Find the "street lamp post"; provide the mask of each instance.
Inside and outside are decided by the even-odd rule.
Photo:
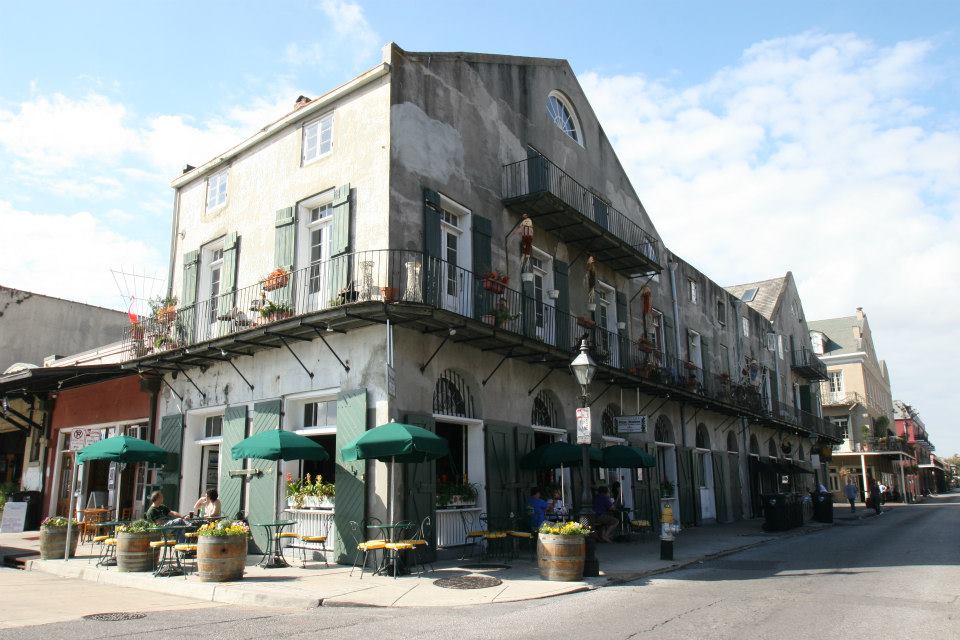
[[[570,368],[581,387],[580,406],[587,417],[586,419],[591,426],[591,433],[584,439],[578,432],[578,442],[582,447],[581,470],[581,499],[580,518],[581,524],[589,525],[592,508],[592,498],[590,490],[590,448],[592,437],[592,423],[589,419],[589,388],[597,368],[595,362],[590,358],[588,341],[584,339],[581,344],[579,353],[570,364]],[[584,568],[584,576],[599,576],[599,564],[595,555],[595,548],[592,539],[588,538],[586,542],[586,550]]]

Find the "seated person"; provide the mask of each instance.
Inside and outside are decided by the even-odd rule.
[[[611,497],[614,502],[614,508],[619,509],[623,507],[621,496],[621,484],[618,480],[612,483],[610,489],[610,493]]]
[[[566,515],[566,509],[560,490],[555,490],[553,494],[553,498],[550,502],[549,511],[559,519],[561,517]]]
[[[161,491],[157,490],[151,494],[151,505],[144,515],[144,519],[156,523],[166,523],[172,519],[182,518],[182,514],[172,511],[169,507],[164,504],[164,497]]]
[[[200,518],[214,518],[221,516],[221,504],[218,498],[218,492],[214,489],[209,489],[206,494],[198,499],[194,506],[193,510]]]
[[[598,488],[593,501],[593,508],[594,516],[593,520],[600,541],[607,542],[613,542],[612,534],[620,523],[619,518],[611,512],[614,507],[614,501],[609,495],[609,488],[602,486]]]
[[[542,499],[539,488],[534,487],[531,491],[528,503],[530,510],[530,523],[532,532],[537,532],[546,519],[546,514],[549,508],[548,502]]]

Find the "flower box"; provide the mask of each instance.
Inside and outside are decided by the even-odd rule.
[[[286,286],[289,282],[290,274],[285,269],[279,268],[269,274],[263,282],[263,289],[266,291],[272,291],[280,289]]]
[[[482,284],[483,288],[496,294],[500,294],[504,293],[506,287],[509,283],[509,278],[508,276],[497,271],[492,271],[484,274]]]

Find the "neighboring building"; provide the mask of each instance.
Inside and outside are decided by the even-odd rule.
[[[913,406],[898,400],[894,402],[897,436],[912,447],[918,466],[913,470],[917,477],[914,495],[925,495],[942,493],[950,489],[952,474],[950,464],[934,454],[935,448],[929,437],[926,427],[918,412]]]
[[[60,355],[119,341],[125,336],[129,322],[126,313],[11,288],[0,286],[0,373],[14,373],[55,361]],[[3,409],[0,413],[0,482],[9,483],[28,491],[40,491],[42,487],[42,461],[46,454],[49,408],[41,398],[29,395],[14,395],[3,397]]]
[[[371,515],[383,519],[392,498],[406,520],[432,519],[438,547],[462,543],[463,525],[484,511],[497,522],[522,515],[531,485],[558,482],[557,475],[520,470],[518,459],[539,443],[573,438],[579,391],[567,368],[585,338],[599,369],[590,391],[598,445],[628,442],[657,454],[658,467],[641,473],[596,473],[595,481],[622,480],[626,504],[655,522],[664,492],[685,525],[742,518],[751,512],[747,457],[763,457],[779,477],[810,473],[810,449],[838,441],[824,419],[799,417],[795,392],[776,397],[792,411],[773,410],[772,388],[793,389],[795,371],[769,349],[773,323],[665,248],[566,60],[458,53],[410,53],[388,44],[381,64],[315,100],[299,99],[293,111],[243,143],[176,179],[170,293],[180,297],[176,312],[145,319],[132,347],[143,355],[122,366],[166,378],[160,396],[158,442],[176,456],[158,480],[174,508],[187,511],[203,488],[218,486],[225,514],[245,513],[253,522],[271,520],[283,499],[283,475],[320,474],[337,485],[335,510],[290,510],[302,529],[314,526],[334,538],[338,559],[348,558],[348,546],[336,532]],[[404,466],[393,483],[383,463],[343,461],[339,449],[369,428],[393,419],[421,425],[448,438],[452,455],[433,463]],[[277,428],[291,429],[323,444],[337,459],[321,464],[233,461],[227,451],[250,433]],[[479,488],[475,507],[448,509],[445,499],[463,482]],[[648,416],[647,433],[621,434],[614,419],[622,415]]]
[[[797,287],[792,273],[788,271],[783,277],[726,287],[729,292],[761,314],[773,326],[764,336],[766,351],[770,353],[773,364],[766,382],[769,412],[791,427],[783,427],[778,434],[784,442],[781,451],[784,456],[802,462],[809,458],[819,476],[816,481],[826,483],[826,474],[822,473],[816,426],[823,424],[820,396],[820,382],[827,380],[827,368],[809,346],[809,330]],[[770,483],[771,474],[763,472],[761,464],[751,466],[751,487],[755,488],[754,494],[754,513],[759,516],[762,510],[757,498],[763,493],[775,492],[777,486]],[[789,435],[814,434],[810,442],[801,439],[791,450],[786,448],[794,442]]]
[[[828,380],[821,384],[822,413],[844,434],[844,442],[834,449],[830,475],[830,488],[838,497],[842,497],[842,488],[848,477],[856,479],[863,496],[871,477],[891,488],[891,494],[902,495],[910,489],[906,484],[907,469],[917,464],[910,448],[896,438],[890,380],[886,364],[877,354],[866,314],[859,306],[854,316],[812,321],[808,322],[813,350],[827,366]]]

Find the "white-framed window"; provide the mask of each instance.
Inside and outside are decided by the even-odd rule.
[[[783,360],[784,359],[783,336],[781,335],[777,335],[777,351],[779,359]]]
[[[222,437],[223,420],[223,416],[221,413],[216,415],[211,415],[206,417],[204,423],[204,439]]]
[[[829,374],[829,384],[831,393],[838,393],[843,392],[843,371],[831,371]]]
[[[830,421],[838,430],[842,430],[844,437],[848,439],[851,438],[851,434],[849,432],[849,419],[846,415],[841,417],[831,417]]]
[[[741,318],[742,322],[742,333],[744,337],[750,337],[750,332],[749,319],[745,316]]]
[[[208,211],[216,209],[225,205],[227,197],[227,184],[228,170],[224,169],[209,176],[207,180],[207,196],[206,207]]]
[[[331,113],[304,124],[302,136],[302,166],[324,156],[332,151],[333,114]]]
[[[218,298],[221,293],[221,284],[223,273],[223,246],[212,249],[208,266],[209,274],[209,300],[211,301],[208,312],[208,321],[212,324],[217,320]]]
[[[548,117],[563,133],[583,147],[583,140],[580,125],[574,110],[568,99],[560,91],[553,91],[548,95],[546,108]]]
[[[332,200],[335,190],[329,189],[300,203],[298,207],[297,222],[298,226],[297,241],[297,268],[308,268],[306,300],[297,300],[297,305],[304,304],[311,309],[320,307],[330,297],[326,289],[326,271],[331,251],[333,209]]]
[[[319,427],[335,427],[337,415],[337,402],[335,398],[328,400],[315,400],[307,401],[303,406],[303,428],[307,429]]]
[[[467,283],[468,270],[472,259],[469,241],[470,219],[470,210],[447,197],[441,194],[440,198],[441,212],[441,239],[440,254],[444,262],[443,289],[445,307],[463,313],[469,310],[469,293]]]
[[[665,343],[663,315],[660,311],[653,308],[651,313],[652,321],[652,329],[649,337],[654,344],[654,348],[658,351],[663,352]]]
[[[692,330],[688,330],[688,361],[695,364],[698,370],[703,370],[703,361],[701,343],[701,335],[697,332]]]
[[[545,293],[553,288],[553,275],[551,257],[545,252],[534,247],[530,259],[532,271],[534,275],[533,286],[536,303],[535,317],[537,329],[541,332],[548,321],[547,315],[549,311],[547,307],[553,307],[553,301]]]
[[[699,290],[697,281],[693,279],[688,278],[687,283],[688,300],[693,304],[698,304],[699,298]]]

